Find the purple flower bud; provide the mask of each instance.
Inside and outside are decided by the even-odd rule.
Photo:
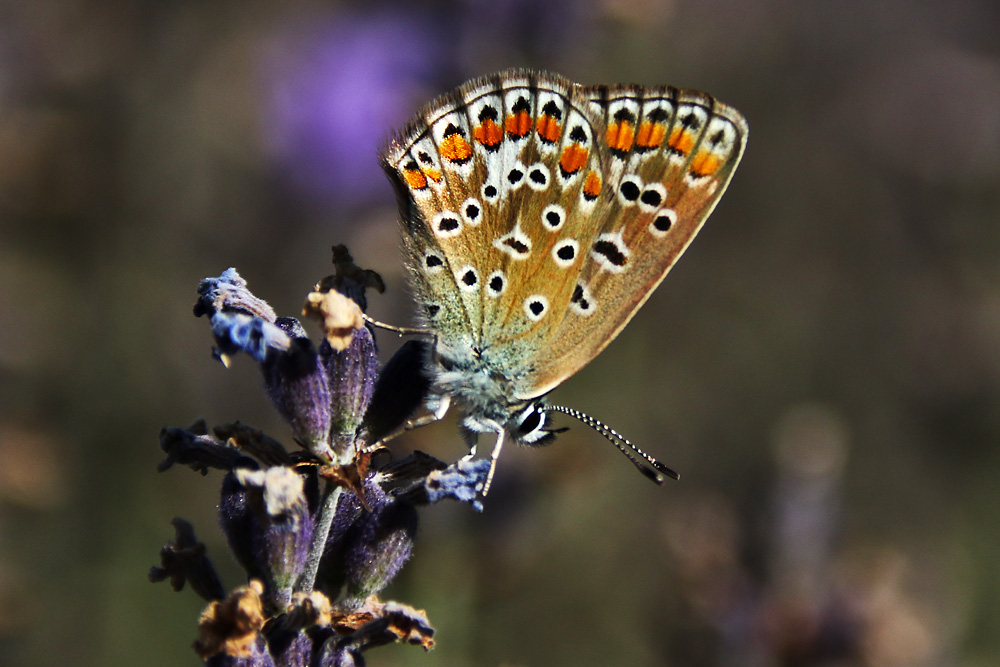
[[[356,495],[345,493],[338,505],[337,515],[327,543],[326,556],[320,570],[318,579],[326,590],[334,593],[344,588],[343,598],[338,603],[341,609],[352,609],[363,603],[366,598],[381,591],[396,575],[410,557],[417,526],[416,509],[409,503],[387,495],[370,477],[365,484],[366,499],[371,511],[363,511]]]
[[[276,667],[276,663],[269,652],[268,647],[263,637],[258,637],[255,643],[246,651],[246,655],[234,656],[223,654],[218,654],[209,658],[205,662],[206,667]]]
[[[235,480],[246,489],[251,521],[251,537],[256,567],[263,574],[270,600],[274,607],[280,610],[288,606],[295,585],[304,568],[314,527],[314,520],[310,512],[305,491],[304,479],[295,470],[285,467],[273,467],[266,470],[236,469]]]
[[[325,340],[320,347],[320,355],[326,367],[330,391],[328,404],[331,417],[330,437],[336,453],[349,458],[353,457],[353,451],[346,451],[354,442],[356,432],[362,421],[372,396],[378,366],[377,349],[373,335],[366,326],[355,331],[350,345],[342,351],[335,351]]]
[[[268,354],[261,367],[269,397],[284,418],[288,420],[298,441],[324,462],[330,462],[334,459],[329,444],[331,417],[330,411],[331,393],[326,368],[299,322],[293,318],[279,318],[275,323],[289,337],[291,344],[286,351],[273,350]]]
[[[279,639],[270,633],[268,639],[268,645],[273,655],[277,667],[308,667],[311,663],[313,641],[303,630],[292,636]]]
[[[417,514],[415,508],[408,503],[393,500],[383,504],[370,514],[363,515],[360,521],[356,524],[357,538],[347,552],[345,562],[347,577],[347,587],[344,599],[349,607],[351,598],[359,604],[369,596],[380,593],[398,573],[411,555],[417,526]]]
[[[259,526],[254,517],[249,501],[246,487],[237,480],[235,472],[231,471],[223,478],[219,508],[220,523],[231,551],[251,579],[265,579],[265,570],[258,566],[256,547],[259,540],[256,533],[259,532]],[[244,465],[249,466],[256,463],[248,459]]]

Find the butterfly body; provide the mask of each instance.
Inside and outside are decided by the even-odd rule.
[[[675,263],[723,193],[746,145],[747,125],[739,113],[704,94],[667,87],[579,86],[553,74],[513,70],[471,81],[429,104],[390,144],[380,157],[396,189],[402,217],[403,254],[423,325],[436,336],[428,364],[433,377],[429,407],[440,415],[454,403],[467,433],[497,432],[497,452],[505,434],[523,443],[538,444],[552,439],[543,397],[590,361],[614,339]]]

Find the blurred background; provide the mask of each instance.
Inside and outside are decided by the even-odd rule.
[[[217,528],[218,473],[203,478],[181,467],[158,475],[160,427],[242,420],[289,441],[289,431],[266,401],[254,363],[240,357],[229,371],[211,359],[207,323],[192,316],[198,281],[233,265],[280,314],[296,315],[310,286],[330,271],[330,245],[346,242],[359,264],[380,271],[390,289],[370,299],[373,316],[401,324],[412,312],[398,255],[395,198],[375,159],[381,141],[426,101],[469,78],[514,65],[552,70],[582,83],[666,83],[708,91],[744,112],[752,129],[745,160],[715,213],[685,257],[616,342],[552,397],[608,422],[683,474],[683,480],[657,489],[596,434],[578,425],[544,451],[506,450],[484,515],[453,503],[425,509],[414,558],[385,596],[425,609],[438,631],[434,652],[396,645],[369,653],[371,665],[992,665],[1000,663],[1000,115],[1000,6],[988,0],[923,2],[524,0],[408,2],[11,0],[0,2],[0,664],[190,665],[201,599],[146,581],[175,515],[191,519],[230,588],[242,582]],[[414,447],[451,461],[464,450],[452,420],[411,434],[394,446],[401,456]],[[382,335],[383,359],[399,343]]]

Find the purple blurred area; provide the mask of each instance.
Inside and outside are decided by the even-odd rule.
[[[397,252],[396,200],[377,163],[378,147],[425,103],[469,78],[516,65],[555,71],[581,83],[633,82],[704,89],[745,113],[751,128],[748,150],[726,196],[687,254],[618,340],[552,398],[601,418],[682,474],[682,482],[655,489],[596,434],[576,426],[549,449],[505,451],[483,515],[456,504],[424,511],[411,563],[386,593],[426,610],[439,640],[430,654],[389,646],[371,657],[381,665],[481,665],[889,666],[984,665],[1000,663],[1000,492],[1000,40],[1000,6],[984,0],[862,3],[657,0],[404,2],[0,0],[0,665],[191,665],[199,600],[145,580],[176,515],[192,521],[229,588],[242,583],[215,527],[216,483],[179,470],[156,474],[160,427],[243,420],[276,436],[290,438],[249,361],[226,369],[212,360],[210,331],[191,312],[199,280],[232,266],[282,315],[296,316],[311,285],[330,272],[330,245],[345,243],[359,264],[382,274],[389,291],[370,300],[379,320],[405,325],[413,312]],[[416,448],[449,461],[464,449],[451,421],[409,434],[395,445],[399,457]],[[381,335],[384,361],[399,341]]]
[[[376,204],[385,194],[385,179],[375,155],[387,139],[387,128],[402,126],[428,93],[424,87],[450,58],[445,41],[453,28],[444,17],[438,21],[410,10],[381,7],[379,11],[342,10],[318,21],[293,22],[273,38],[264,61],[264,141],[277,170],[295,197],[328,207],[350,207]]]

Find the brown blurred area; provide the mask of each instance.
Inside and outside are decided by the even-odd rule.
[[[682,482],[655,489],[596,434],[577,426],[546,450],[505,452],[484,515],[452,504],[425,510],[413,560],[387,594],[426,611],[439,632],[433,653],[392,646],[369,655],[372,665],[676,665],[829,666],[994,665],[1000,654],[1000,319],[1000,7],[986,0],[865,2],[685,0],[430,2],[10,0],[0,3],[0,665],[196,665],[192,649],[200,600],[146,580],[175,515],[191,520],[230,587],[240,584],[214,518],[219,480],[176,469],[158,475],[160,427],[242,420],[289,440],[248,358],[227,370],[211,359],[208,326],[190,314],[198,281],[233,265],[280,314],[296,315],[309,288],[330,270],[330,245],[345,242],[361,265],[381,272],[390,291],[372,298],[371,313],[383,321],[406,322],[411,309],[397,252],[395,199],[375,160],[380,142],[424,102],[468,78],[515,65],[551,70],[583,83],[630,81],[703,89],[744,112],[751,127],[749,148],[728,192],[688,253],[615,344],[552,397],[603,419],[682,473]],[[453,422],[412,433],[398,445],[454,460],[464,449]]]

